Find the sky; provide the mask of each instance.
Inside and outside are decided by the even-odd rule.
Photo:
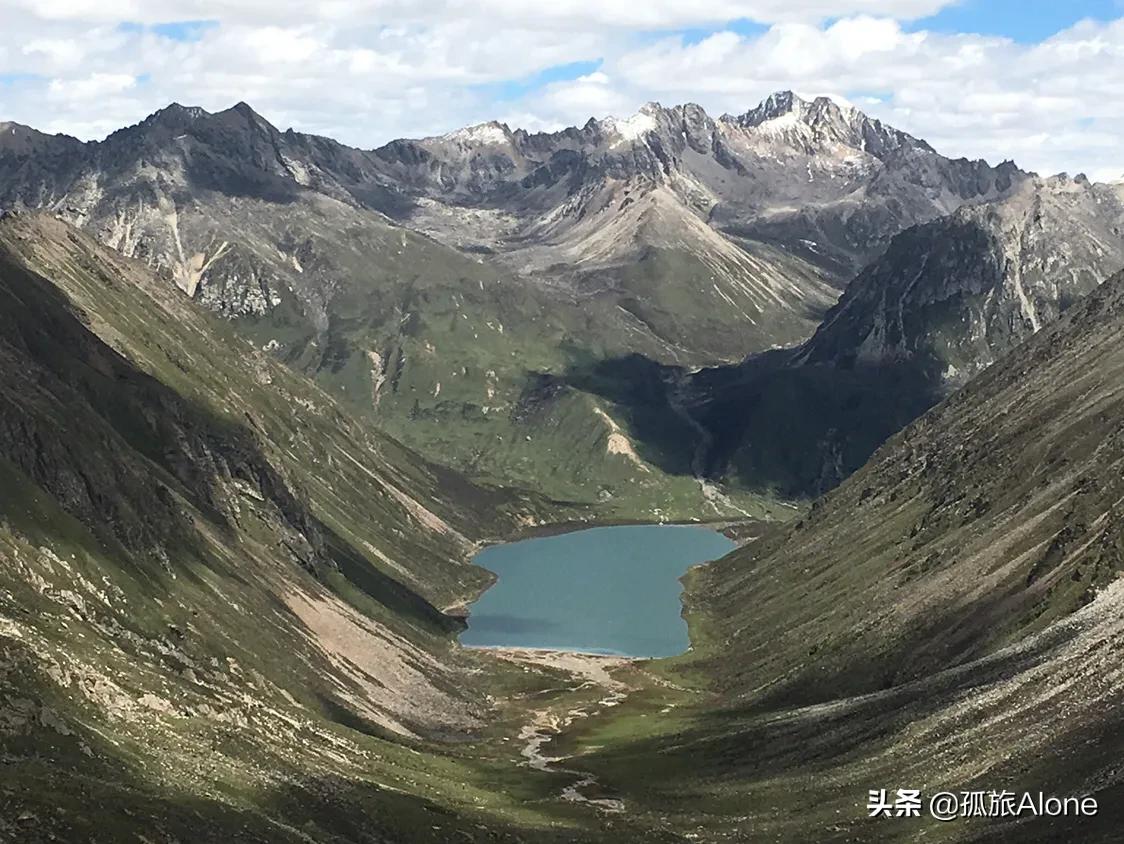
[[[502,0],[98,0],[0,0],[0,122],[10,120],[91,140],[137,121],[173,101],[217,111],[244,100],[278,127],[320,133],[366,149],[398,137],[427,136],[494,119],[531,130],[550,130],[608,116],[626,117],[647,102],[701,104],[713,115],[745,112],[774,90],[792,89],[805,96],[832,95],[929,142],[946,155],[1014,161],[1039,173],[1082,172],[1099,181],[1124,178],[1124,0]]]

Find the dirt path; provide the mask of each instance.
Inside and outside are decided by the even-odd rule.
[[[595,777],[587,773],[559,766],[570,756],[547,756],[543,750],[544,746],[571,724],[602,709],[615,706],[625,699],[633,689],[611,676],[610,671],[634,661],[627,658],[527,648],[498,648],[490,649],[498,657],[522,664],[550,668],[566,672],[582,681],[573,691],[592,688],[604,690],[604,695],[594,703],[559,711],[553,707],[533,710],[531,720],[520,729],[519,738],[523,745],[520,752],[526,766],[540,771],[571,774],[580,778],[560,792],[560,798],[570,802],[586,804],[607,812],[622,812],[625,804],[621,800],[587,797],[582,790],[598,785]]]

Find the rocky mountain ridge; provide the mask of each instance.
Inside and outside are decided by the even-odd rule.
[[[0,137],[0,203],[49,208],[99,232],[99,237],[170,272],[190,295],[232,273],[202,244],[178,241],[168,218],[184,192],[203,191],[287,204],[311,192],[382,214],[462,248],[496,253],[517,270],[534,275],[587,277],[619,266],[645,249],[682,248],[711,264],[712,273],[733,287],[722,291],[763,325],[789,312],[808,320],[834,296],[808,271],[792,273],[804,262],[838,285],[852,264],[863,264],[897,230],[948,212],[961,204],[1000,196],[1025,175],[1006,164],[998,168],[941,158],[927,145],[824,97],[808,103],[787,91],[739,117],[711,118],[696,104],[664,108],[652,102],[627,120],[591,120],[581,128],[534,134],[491,123],[427,139],[394,141],[374,151],[351,149],[325,138],[279,131],[244,103],[217,114],[175,104],[93,145],[29,132]],[[739,266],[740,251],[758,251],[775,244],[790,255],[769,254],[756,266]],[[611,245],[582,223],[592,217],[615,232]],[[818,228],[819,240],[785,234],[792,226]],[[276,307],[269,295],[254,296],[254,313]],[[152,219],[145,203],[160,207],[164,225]],[[791,290],[776,278],[787,273],[799,279]]]
[[[94,144],[14,128],[0,135],[0,207],[44,207],[165,275],[184,293],[229,317],[252,342],[319,381],[392,434],[433,457],[486,479],[546,490],[555,497],[623,508],[620,514],[660,517],[712,505],[690,497],[699,429],[666,406],[653,425],[651,401],[636,407],[619,398],[628,386],[590,392],[588,370],[635,355],[688,372],[809,339],[854,272],[882,254],[894,237],[918,224],[937,234],[948,215],[977,213],[1053,190],[1049,183],[1012,165],[944,159],[926,143],[825,97],[809,101],[782,91],[740,116],[710,117],[700,106],[648,104],[628,119],[601,119],[552,133],[530,133],[494,122],[367,151],[275,127],[243,103],[217,114],[175,104]],[[805,357],[816,365],[832,354],[844,363],[864,339],[841,336],[853,319],[878,319],[861,275]],[[794,490],[737,468],[740,433],[715,429],[711,474],[758,489]],[[1079,197],[1083,217],[1049,216],[1104,243],[1111,217]],[[831,479],[861,463],[865,453],[836,460],[837,445],[820,436],[802,450],[844,467],[814,474]],[[966,374],[994,356],[975,347],[946,364]],[[707,373],[688,405],[712,403],[705,390],[721,381]],[[1060,283],[1066,301],[1089,289],[1087,280]],[[630,453],[608,448],[618,434],[630,441]],[[888,289],[907,267],[883,271]]]
[[[874,255],[893,232],[949,212],[964,203],[994,199],[1028,176],[1008,162],[994,169],[982,162],[952,161],[937,154],[929,145],[823,96],[809,103],[791,92],[780,92],[744,114],[713,119],[697,104],[666,107],[650,102],[629,119],[592,119],[582,127],[537,135],[491,123],[489,131],[464,132],[416,141],[397,141],[375,151],[407,191],[422,194],[444,206],[461,204],[516,213],[516,220],[495,215],[476,231],[477,246],[518,253],[524,235],[517,216],[524,208],[546,213],[584,191],[601,198],[594,210],[601,213],[607,206],[597,186],[631,183],[634,191],[663,184],[675,194],[677,201],[724,233],[781,244],[785,249],[843,277]],[[471,221],[449,219],[447,233],[439,211],[425,207],[411,218],[437,235],[464,238],[472,234]],[[590,208],[587,203],[571,203],[570,217]]]
[[[1042,328],[1124,266],[1124,193],[1116,187],[1062,175],[1025,185],[1002,201],[960,209],[953,214],[900,235],[887,252],[858,276],[798,357],[800,361],[834,361],[841,366],[856,362],[873,363],[910,358],[941,368],[941,379],[958,385]]]
[[[962,207],[951,214],[911,228],[894,237],[886,251],[856,276],[810,340],[792,349],[754,357],[739,365],[706,370],[688,378],[683,391],[713,437],[707,472],[736,486],[776,489],[787,495],[815,495],[833,487],[861,465],[885,439],[1058,318],[1124,266],[1124,194],[1118,186],[1093,184],[1083,177],[1058,176],[1026,181],[1001,200]]]

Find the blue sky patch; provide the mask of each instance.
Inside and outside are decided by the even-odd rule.
[[[122,22],[117,27],[119,31],[132,34],[139,34],[147,31],[161,37],[176,41],[189,42],[201,40],[207,31],[219,26],[219,22],[215,20],[188,20],[146,25],[130,21]]]
[[[740,19],[731,21],[718,28],[691,28],[670,32],[649,33],[650,37],[655,40],[678,35],[686,45],[696,44],[719,32],[733,32],[745,37],[757,37],[768,31],[769,26],[747,19]]]
[[[602,63],[601,59],[593,61],[580,61],[552,66],[525,77],[476,86],[476,90],[499,101],[504,101],[517,99],[545,86],[553,83],[573,80],[597,71]]]
[[[45,81],[41,75],[29,73],[16,73],[0,73],[0,86],[8,86],[26,83],[31,83]]]
[[[1021,43],[1038,43],[1086,18],[1104,21],[1116,19],[1124,13],[1124,6],[1117,0],[1004,0],[962,0],[933,16],[912,22],[906,28],[913,31],[926,30],[944,33],[970,33],[1007,37]]]

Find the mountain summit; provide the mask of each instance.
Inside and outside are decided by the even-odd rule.
[[[933,154],[934,150],[926,143],[870,117],[848,104],[840,104],[829,97],[821,96],[809,101],[801,98],[790,90],[772,95],[756,107],[738,117],[724,115],[721,119],[747,129],[757,130],[762,135],[800,145],[809,153],[832,144],[853,148],[881,159],[891,152],[904,149]]]
[[[666,416],[659,446],[637,452],[607,451],[607,439],[628,428],[630,405],[593,373],[572,371],[591,362],[641,355],[661,367],[711,367],[811,337],[847,282],[905,229],[1008,196],[1034,178],[1012,166],[946,158],[918,139],[824,97],[809,101],[781,91],[739,117],[712,118],[701,106],[648,104],[629,117],[599,119],[555,132],[532,133],[492,121],[430,138],[396,140],[372,151],[352,148],[327,138],[279,130],[245,103],[214,113],[176,103],[96,144],[23,132],[0,137],[0,208],[46,208],[128,256],[139,258],[187,295],[234,320],[259,344],[314,377],[398,438],[442,461],[500,480],[543,488],[559,498],[586,495],[656,500],[671,472],[688,500],[699,493],[680,451],[701,434],[678,415]],[[558,468],[554,455],[599,454]]]

